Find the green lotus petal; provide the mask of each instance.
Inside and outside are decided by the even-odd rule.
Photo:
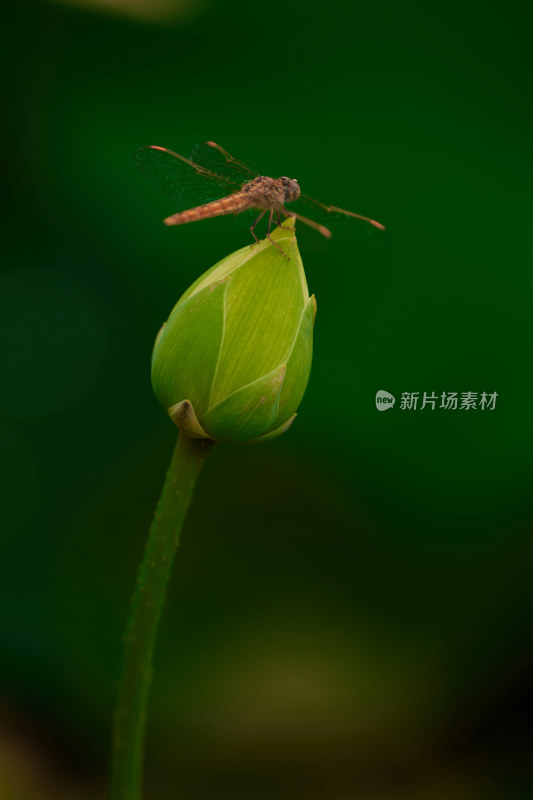
[[[228,282],[228,278],[217,283],[212,283],[185,301],[180,300],[173,310],[156,343],[152,361],[152,383],[155,394],[167,410],[187,397],[199,417],[211,406],[211,396],[224,330],[224,305]]]
[[[308,298],[302,263],[292,230],[276,230],[276,239],[291,261],[273,245],[256,250],[254,255],[233,272],[226,297],[226,325],[220,360],[213,391],[213,403],[218,403],[241,386],[247,385],[272,371],[287,360],[291,352],[303,310]]]
[[[246,246],[227,256],[205,272],[187,289],[180,299],[181,302],[191,297],[195,294],[201,291],[214,282],[220,281],[232,275],[234,271],[242,266],[259,253],[272,245],[266,240],[257,245]]]
[[[272,250],[278,251],[267,238],[261,241],[241,248],[218,262],[197,279],[182,296],[180,302],[205,288],[212,283],[226,278],[250,260],[265,250]],[[292,260],[297,252],[296,237],[294,232],[295,218],[288,218],[283,223],[283,227],[276,228],[271,235],[271,239],[282,247],[282,248]],[[309,295],[304,270],[300,260],[300,275],[303,293],[306,299]]]
[[[316,302],[314,294],[308,301],[303,312],[298,330],[291,353],[286,363],[287,371],[281,394],[276,425],[290,417],[299,406],[305,392],[311,370],[313,343],[313,329],[316,312]]]
[[[270,441],[276,438],[284,433],[289,429],[296,418],[297,414],[295,413],[285,422],[280,426],[269,432],[257,438],[253,439],[245,444],[258,444]]]
[[[286,371],[285,365],[281,365],[270,373],[251,383],[227,397],[219,403],[200,419],[201,427],[216,441],[237,443],[246,441],[257,437],[268,431],[277,417],[279,400]]]

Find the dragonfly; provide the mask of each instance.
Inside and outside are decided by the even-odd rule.
[[[374,242],[383,237],[385,229],[382,224],[368,217],[320,202],[301,192],[298,180],[284,176],[277,179],[261,175],[243,162],[233,157],[219,145],[210,140],[194,147],[189,159],[161,146],[143,146],[136,152],[136,162],[141,171],[167,196],[177,204],[177,212],[163,220],[167,226],[179,225],[221,215],[237,214],[256,209],[259,214],[249,229],[256,242],[260,242],[254,230],[260,221],[268,212],[267,239],[283,252],[282,248],[271,239],[271,227],[275,215],[279,227],[288,218],[293,217],[325,237],[337,236],[341,239]]]

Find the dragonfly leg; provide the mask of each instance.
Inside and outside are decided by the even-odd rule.
[[[269,213],[269,216],[267,228],[267,238],[269,238],[270,237],[272,222],[274,210],[272,208]]]
[[[315,221],[294,212],[288,210],[282,207],[282,212],[288,217],[293,217],[299,220],[303,223],[313,228],[314,229],[326,238],[331,238],[331,233],[328,228],[315,222]]]
[[[285,257],[289,260],[291,260],[283,250],[277,243],[273,241],[270,235],[272,220],[274,212],[272,208],[270,211],[266,237]]]
[[[266,209],[264,210],[263,210],[250,228],[250,231],[255,240],[255,243],[259,243],[259,239],[258,238],[255,234],[255,228],[266,212],[268,210]]]
[[[276,209],[277,215],[278,226],[281,228],[293,231],[295,234],[295,229],[291,227],[285,226],[282,223],[281,217],[280,214],[280,209],[279,207]],[[289,215],[287,216],[291,216],[293,215]]]

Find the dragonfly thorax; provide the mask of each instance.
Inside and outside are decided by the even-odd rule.
[[[250,206],[255,208],[270,209],[281,208],[285,202],[289,202],[298,198],[300,194],[300,189],[298,184],[295,180],[284,177],[276,179],[266,176],[259,176],[243,186],[242,190],[248,197],[250,202]]]

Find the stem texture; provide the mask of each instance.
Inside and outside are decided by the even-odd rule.
[[[191,438],[180,432],[150,529],[133,596],[124,638],[124,659],[114,720],[110,791],[110,800],[142,800],[143,760],[148,698],[151,678],[153,653],[158,624],[184,519],[191,500],[196,482],[204,462],[214,443],[210,440]]]

